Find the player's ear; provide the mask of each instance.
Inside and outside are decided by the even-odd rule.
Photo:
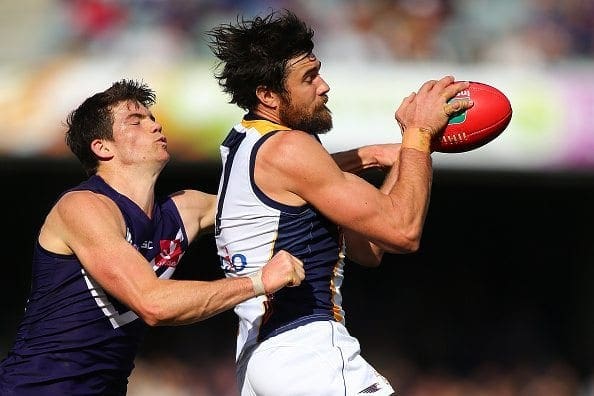
[[[260,103],[266,107],[274,109],[278,108],[280,101],[280,96],[276,93],[265,86],[258,86],[256,89],[256,95]]]
[[[113,154],[109,145],[105,140],[101,139],[96,139],[91,142],[91,149],[96,156],[100,159],[104,160],[112,158]]]

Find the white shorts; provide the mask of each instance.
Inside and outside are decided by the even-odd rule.
[[[341,323],[330,321],[317,321],[282,333],[259,344],[249,353],[244,353],[237,362],[238,385],[242,396],[315,396],[360,395],[383,396],[391,395],[395,392],[386,379],[361,357],[359,341],[350,335],[347,330]]]

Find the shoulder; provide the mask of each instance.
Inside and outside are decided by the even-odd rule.
[[[274,199],[286,203],[292,196],[287,197],[285,192],[290,192],[308,201],[308,191],[315,191],[320,185],[343,177],[343,173],[338,167],[332,157],[315,136],[301,131],[283,131],[277,133],[261,148],[261,152],[257,153],[254,175],[257,185]]]
[[[297,130],[286,130],[277,132],[263,143],[257,155],[258,159],[263,161],[270,165],[285,167],[292,167],[296,163],[302,163],[305,157],[309,160],[313,160],[317,157],[326,157],[330,159],[330,155],[315,136],[305,132]]]
[[[85,190],[67,192],[61,197],[50,211],[40,231],[39,241],[45,249],[58,253],[71,254],[73,245],[79,240],[88,235],[90,239],[97,240],[101,236],[113,232],[117,235],[123,235],[125,227],[123,216],[114,201],[104,195]]]
[[[64,215],[72,215],[78,213],[80,216],[80,211],[84,209],[85,213],[96,211],[111,211],[118,208],[112,199],[102,194],[87,190],[77,190],[65,193],[57,202],[54,207],[53,210]]]
[[[89,227],[92,225],[102,224],[114,226],[118,228],[122,228],[124,223],[124,218],[117,204],[110,198],[102,194],[86,190],[68,192],[61,197],[54,206],[47,217],[46,221],[52,223],[68,228],[80,228]]]

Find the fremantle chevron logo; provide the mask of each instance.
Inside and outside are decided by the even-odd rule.
[[[160,248],[161,250],[155,258],[155,265],[159,267],[167,266],[168,267],[176,267],[178,263],[181,258],[182,254],[181,240],[177,239],[173,240],[160,240]]]

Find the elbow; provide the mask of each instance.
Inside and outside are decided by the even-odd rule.
[[[405,253],[414,253],[418,251],[420,247],[421,238],[422,234],[421,230],[414,230],[404,236],[403,247]]]
[[[164,307],[157,303],[145,303],[139,307],[136,311],[137,315],[144,321],[144,323],[151,327],[163,326],[169,324],[171,320],[168,316],[167,312]]]
[[[422,232],[420,229],[414,229],[407,232],[403,232],[395,233],[394,239],[390,242],[389,246],[386,246],[385,248],[387,252],[400,254],[407,254],[414,253],[418,251],[420,247]]]
[[[165,325],[167,323],[165,323],[157,318],[152,316],[143,316],[141,317],[145,324],[149,326],[150,327],[156,327]]]
[[[402,244],[401,251],[401,253],[407,254],[414,253],[418,251],[420,246],[420,240],[408,240],[407,242]]]

